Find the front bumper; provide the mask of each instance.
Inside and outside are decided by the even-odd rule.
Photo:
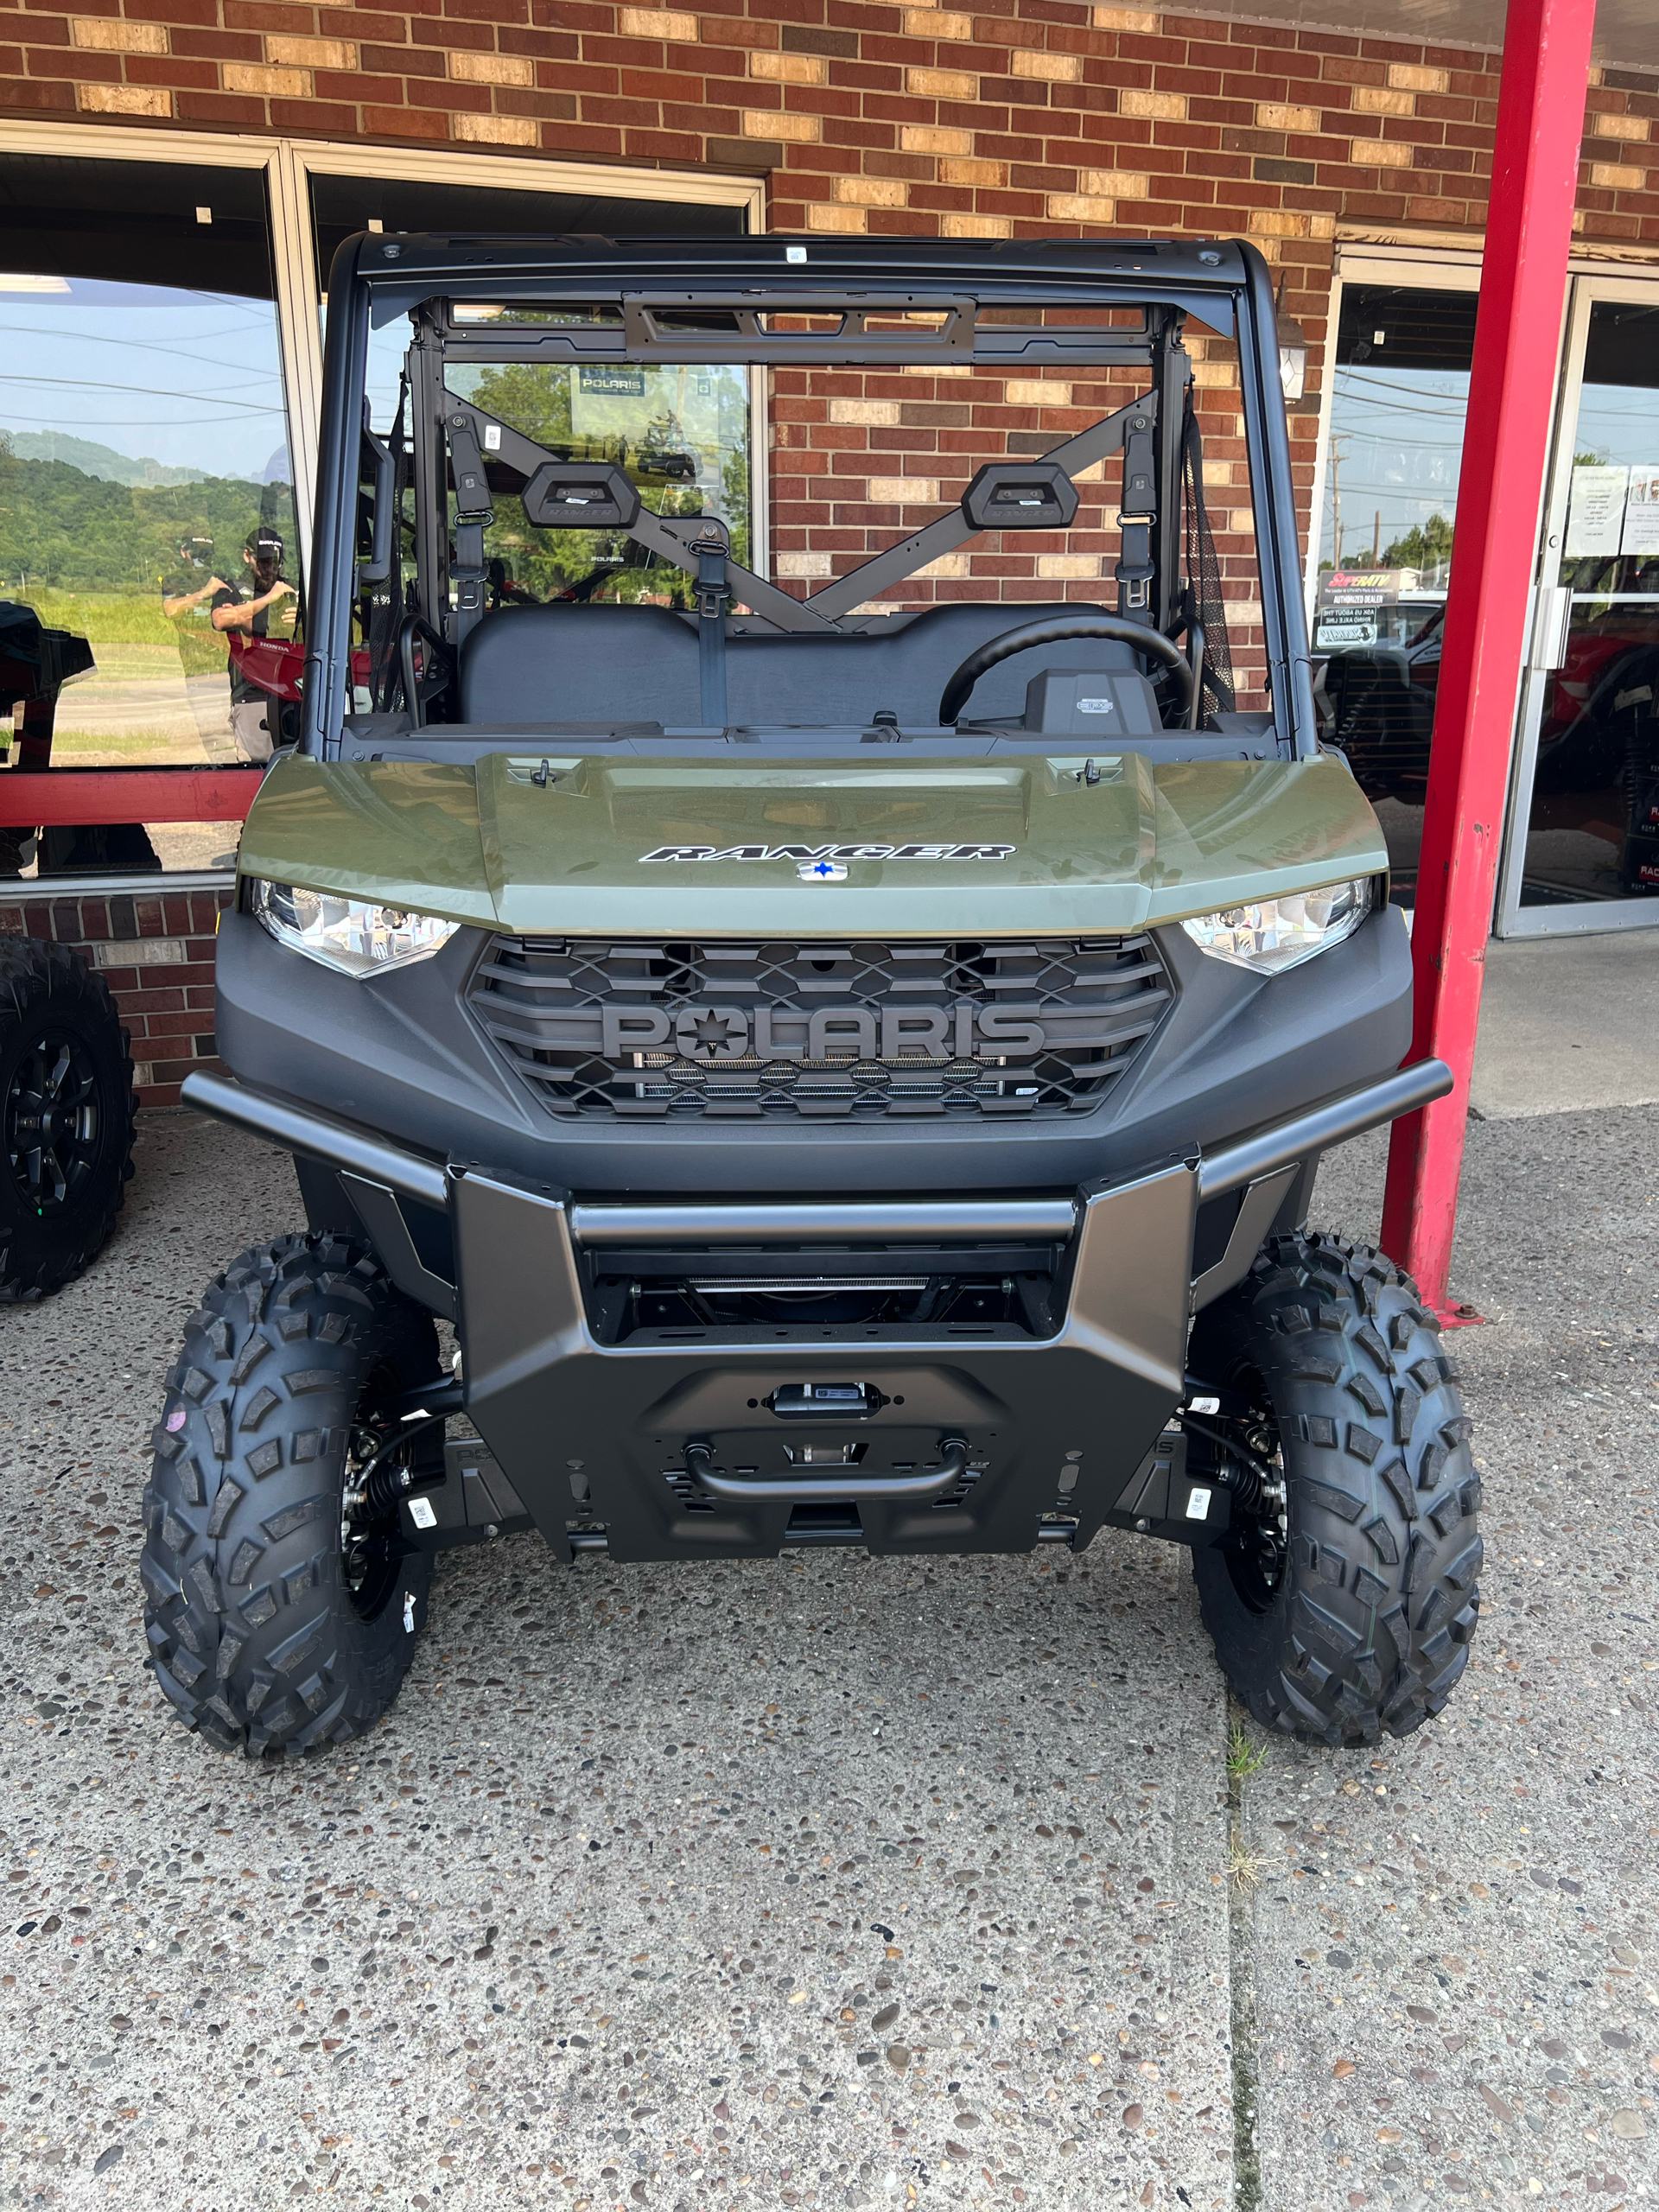
[[[774,1554],[792,1541],[853,1541],[874,1552],[1022,1552],[1056,1536],[1079,1547],[1107,1523],[1203,1543],[1225,1529],[1225,1493],[1191,1484],[1166,1424],[1183,1401],[1189,1318],[1243,1277],[1267,1234],[1298,1217],[1312,1164],[1325,1147],[1444,1095],[1452,1077],[1430,1060],[1220,1147],[1073,1194],[977,1202],[664,1205],[584,1205],[479,1171],[447,1167],[272,1096],[209,1076],[188,1077],[184,1099],[331,1167],[392,1278],[408,1294],[456,1319],[463,1347],[467,1408],[507,1486],[552,1543],[632,1560]],[[753,1255],[891,1268],[909,1250],[973,1252],[993,1271],[1016,1239],[1053,1250],[1054,1308],[1046,1329],[1002,1325],[656,1329],[611,1342],[597,1325],[583,1251]],[[1201,1201],[1233,1205],[1224,1242],[1195,1262],[1194,1227]],[[420,1217],[442,1211],[448,1224],[453,1276],[438,1272]]]

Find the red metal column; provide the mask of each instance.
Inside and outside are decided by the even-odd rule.
[[[1529,643],[1528,628],[1596,0],[1509,0],[1493,168],[1414,925],[1415,1017],[1410,1060],[1438,1055],[1455,1071],[1450,1095],[1394,1125],[1383,1218],[1383,1248],[1415,1276],[1427,1301],[1446,1319],[1469,1318],[1447,1306],[1446,1293],[1485,954],[1491,927],[1519,678]]]

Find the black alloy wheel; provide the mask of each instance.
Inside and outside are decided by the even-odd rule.
[[[128,1041],[105,983],[66,946],[29,940],[0,939],[0,1302],[31,1300],[57,1290],[86,1266],[111,1235],[130,1174],[135,1109]]]
[[[45,1028],[12,1068],[0,1117],[8,1165],[24,1205],[40,1218],[60,1211],[77,1199],[98,1166],[103,1124],[96,1071],[90,1051],[79,1036],[54,1024]]]

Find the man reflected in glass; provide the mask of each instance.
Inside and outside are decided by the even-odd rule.
[[[161,591],[163,614],[171,620],[193,611],[227,587],[212,566],[213,540],[207,537],[186,537],[178,541],[176,566],[162,578]]]
[[[251,594],[231,584],[222,584],[213,598],[211,620],[215,630],[222,633],[240,632],[244,640],[265,639],[272,634],[272,610],[276,609],[276,637],[285,639],[292,636],[297,607],[281,602],[296,601],[296,588],[281,575],[286,549],[280,533],[270,524],[261,524],[247,538],[243,555]],[[271,759],[276,734],[270,718],[276,711],[272,695],[249,678],[236,652],[231,651],[232,731],[238,758],[251,765],[264,766]]]

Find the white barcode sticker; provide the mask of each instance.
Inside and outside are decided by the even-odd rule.
[[[436,1516],[431,1502],[424,1497],[415,1497],[406,1501],[410,1519],[416,1528],[423,1530],[429,1530],[436,1526]]]
[[[1207,1519],[1211,1495],[1210,1487],[1193,1487],[1189,1493],[1185,1517],[1198,1520]]]

